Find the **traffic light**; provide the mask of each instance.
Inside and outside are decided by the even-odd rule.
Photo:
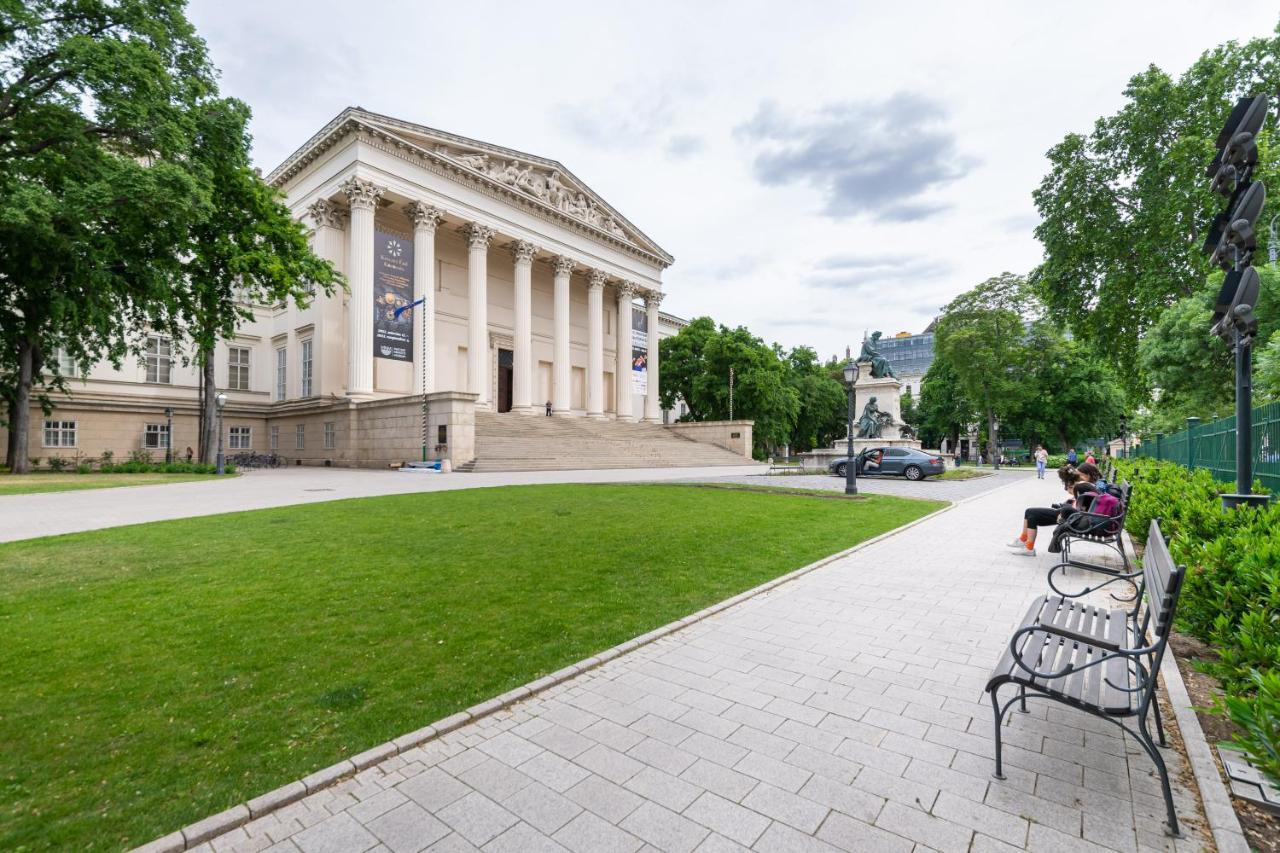
[[[1226,274],[1216,302],[1214,312],[1211,319],[1211,332],[1231,344],[1233,332],[1237,324],[1243,324],[1245,330],[1249,335],[1256,331],[1257,324],[1251,307],[1256,304],[1260,289],[1260,279],[1256,269],[1251,266],[1238,271],[1232,270]]]
[[[1270,497],[1251,494],[1252,460],[1251,346],[1258,327],[1253,310],[1260,292],[1261,279],[1250,263],[1257,244],[1257,227],[1266,198],[1265,186],[1251,178],[1258,159],[1257,138],[1268,116],[1269,101],[1266,95],[1241,98],[1235,105],[1215,143],[1217,152],[1206,171],[1213,192],[1228,199],[1226,208],[1211,221],[1202,249],[1225,273],[1209,326],[1212,333],[1234,349],[1236,396],[1236,494],[1222,495],[1223,506],[1231,507],[1262,504]]]
[[[1217,154],[1207,170],[1207,175],[1213,179],[1212,186],[1215,193],[1230,197],[1236,188],[1242,173],[1251,170],[1257,161],[1256,138],[1267,116],[1268,99],[1264,94],[1250,98],[1243,98],[1238,101],[1216,141]]]

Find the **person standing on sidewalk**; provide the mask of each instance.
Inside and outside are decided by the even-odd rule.
[[[1071,447],[1066,456],[1067,463],[1073,466],[1078,465],[1079,457],[1074,447]]]
[[[1034,455],[1038,479],[1043,480],[1045,477],[1048,454],[1046,449],[1042,445],[1038,445]]]

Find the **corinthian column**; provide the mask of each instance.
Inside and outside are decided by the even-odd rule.
[[[414,298],[423,300],[417,309],[420,313],[418,327],[414,335],[413,355],[415,370],[415,387],[422,395],[436,391],[434,347],[435,323],[435,237],[437,226],[445,213],[439,209],[417,201],[405,206],[404,211],[414,225],[414,275],[415,289]]]
[[[531,274],[532,260],[537,250],[530,242],[518,241],[511,246],[515,262],[514,271],[514,338],[512,394],[512,411],[523,414],[532,414],[532,335]]]
[[[376,205],[384,190],[370,182],[353,176],[339,187],[348,198],[351,214],[348,255],[348,279],[350,290],[348,309],[348,380],[347,395],[351,397],[367,397],[373,394],[373,337],[374,221]]]
[[[347,214],[346,208],[340,208],[326,198],[314,201],[307,209],[315,227],[311,239],[312,248],[318,256],[330,262],[337,270],[342,268],[343,243]],[[314,387],[320,395],[327,395],[336,391],[343,379],[332,375],[333,371],[323,347],[316,347],[313,356],[314,375],[316,379]],[[326,311],[317,312],[317,324],[323,328],[318,332],[322,340],[341,340],[345,333],[342,327],[340,312],[336,324],[330,322]],[[328,297],[317,293],[314,284],[310,284],[308,290],[312,297],[327,303],[331,299],[342,299],[339,295]]]
[[[632,404],[633,400],[632,379],[631,348],[632,301],[637,289],[633,283],[624,281],[617,284],[616,293],[617,297],[616,347],[615,390],[616,420],[621,421],[633,421]]]
[[[662,293],[648,289],[643,296],[647,313],[647,390],[644,406],[644,421],[651,423],[661,423],[661,411],[659,393],[659,305],[663,297]]]
[[[553,362],[553,415],[570,415],[570,324],[569,320],[570,306],[570,279],[575,263],[567,257],[558,256],[553,260],[554,276]]]
[[[469,244],[468,267],[469,320],[468,349],[469,375],[468,391],[478,394],[476,408],[486,410],[490,408],[490,398],[488,360],[487,301],[487,251],[494,232],[492,228],[472,222],[466,229]]]
[[[587,379],[587,417],[595,419],[604,419],[603,384],[603,290],[606,274],[599,270],[592,270],[589,276],[588,287],[588,356]]]

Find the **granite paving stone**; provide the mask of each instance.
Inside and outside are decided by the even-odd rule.
[[[1184,763],[1176,752],[1165,750],[1186,835],[1172,844],[1162,833],[1163,807],[1149,761],[1107,723],[1041,702],[1005,721],[1006,780],[993,780],[991,708],[982,686],[1029,599],[1042,593],[1050,556],[1017,558],[1001,547],[1016,531],[1023,508],[1059,499],[1053,484],[1014,473],[967,483],[877,483],[866,491],[970,497],[956,507],[648,644],[635,646],[509,707],[468,723],[201,846],[204,851],[278,849],[287,853],[552,850],[595,851],[941,851],[1185,851],[1203,848],[1196,794],[1181,786]]]

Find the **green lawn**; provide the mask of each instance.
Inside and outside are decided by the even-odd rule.
[[[211,475],[149,473],[141,474],[89,474],[41,472],[28,474],[0,474],[0,496],[103,488],[180,482],[209,479]]]
[[[935,475],[933,479],[948,481],[966,480],[990,476],[993,472],[989,470],[983,470],[971,468],[953,468],[945,471],[939,475]]]
[[[166,522],[0,545],[0,850],[113,849],[133,846],[239,802],[937,509],[942,503],[874,496],[853,500],[667,485],[565,485],[484,489],[352,500]]]

